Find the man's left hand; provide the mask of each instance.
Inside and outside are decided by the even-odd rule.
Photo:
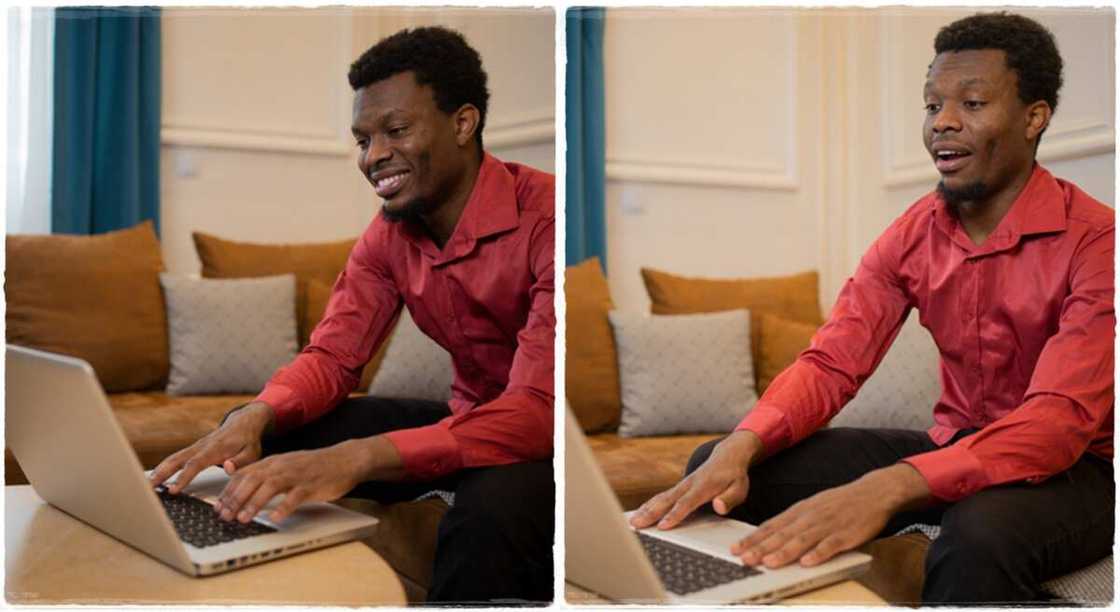
[[[292,513],[301,503],[321,501],[332,501],[340,498],[362,482],[376,478],[399,476],[400,460],[392,444],[378,435],[373,438],[348,441],[318,450],[298,451],[274,455],[236,470],[218,498],[215,508],[224,520],[236,520],[245,523],[249,521],[276,496],[284,495],[283,501],[268,515],[271,521],[280,522]]]
[[[777,568],[798,560],[804,567],[818,565],[845,551],[853,549],[869,541],[879,534],[895,513],[923,505],[929,498],[928,486],[920,474],[907,464],[899,464],[867,474],[852,483],[824,491],[795,504],[785,511],[760,525],[756,531],[731,547],[731,551],[749,565],[764,565],[769,568]]]

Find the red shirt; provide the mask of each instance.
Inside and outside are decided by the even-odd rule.
[[[464,468],[521,462],[549,457],[552,453],[554,342],[554,176],[518,164],[504,163],[486,153],[472,193],[452,236],[441,250],[422,229],[408,222],[391,223],[378,214],[360,237],[335,285],[324,316],[302,353],[272,378],[257,399],[272,406],[280,431],[304,424],[331,410],[357,386],[363,366],[388,335],[403,302],[418,327],[451,354],[455,372],[450,403],[451,416],[433,425],[388,433],[412,479],[429,479]]]
[[[921,324],[930,331],[941,353],[942,396],[933,408],[932,440],[942,448],[905,459],[923,475],[936,499],[955,501],[990,486],[1017,481],[1037,482],[1071,467],[1086,451],[1109,460],[1113,456],[1114,280],[1114,211],[1037,165],[1030,180],[992,234],[977,247],[935,192],[922,198],[884,232],[865,254],[854,276],[847,281],[828,320],[796,362],[777,378],[737,428],[757,433],[769,452],[791,445],[823,426],[849,401],[881,360],[912,307],[919,309]],[[981,429],[950,446],[945,446],[957,431],[970,428]]]

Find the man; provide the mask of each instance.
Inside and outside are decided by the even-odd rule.
[[[842,291],[828,321],[795,363],[778,377],[732,435],[697,449],[684,480],[641,507],[632,524],[670,529],[709,500],[715,512],[761,525],[758,531],[730,548],[748,564],[776,567],[798,562],[808,567],[916,522],[941,523],[941,533],[927,555],[923,599],[927,603],[1021,602],[1037,598],[1039,582],[1077,569],[1111,553],[1114,517],[1113,452],[1113,286],[1114,212],[1067,182],[1055,178],[1035,162],[1036,148],[1057,104],[1062,64],[1051,34],[1038,23],[1016,15],[990,14],[965,18],[940,30],[925,86],[924,142],[942,178],[936,192],[920,199],[873,244]],[[835,428],[818,431],[852,397],[883,356],[913,306],[940,348],[943,389],[929,432]]]
[[[479,54],[456,32],[431,26],[398,32],[370,48],[350,68],[349,79],[355,93],[352,129],[359,150],[358,167],[385,204],[356,244],[310,343],[292,364],[280,370],[253,402],[232,412],[218,429],[159,464],[151,478],[156,485],[182,469],[170,488],[176,493],[208,465],[220,464],[232,475],[216,506],[223,519],[248,521],[275,496],[285,496],[271,518],[280,522],[301,503],[358,495],[386,502],[410,500],[434,490],[454,491],[453,505],[440,523],[430,601],[551,601],[554,498],[552,463],[554,309],[554,176],[517,164],[501,162],[483,151],[482,136],[489,96]],[[388,335],[403,303],[419,328],[450,352],[456,373],[450,403],[346,397],[358,384],[361,368]]]

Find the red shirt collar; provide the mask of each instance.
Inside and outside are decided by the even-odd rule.
[[[502,162],[485,151],[471,194],[452,235],[441,251],[422,228],[410,222],[405,222],[401,228],[403,236],[427,255],[435,259],[435,265],[449,262],[469,254],[480,239],[517,228],[519,224],[519,212],[517,203],[515,179]]]
[[[1016,198],[1008,212],[982,245],[978,246],[972,243],[940,194],[936,195],[931,205],[935,224],[964,248],[978,255],[1006,249],[1016,245],[1022,236],[1062,231],[1067,228],[1067,215],[1064,191],[1056,179],[1044,168],[1036,163],[1027,184]]]

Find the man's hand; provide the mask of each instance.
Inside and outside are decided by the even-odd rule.
[[[781,514],[760,525],[756,531],[731,547],[731,552],[750,565],[764,565],[769,568],[777,568],[798,560],[804,566],[813,566],[825,562],[841,552],[853,549],[871,540],[882,530],[893,515],[900,511],[920,507],[928,501],[930,495],[928,487],[922,476],[908,464],[901,463],[890,467],[874,471],[851,483],[821,492],[794,505]]]
[[[222,465],[229,474],[261,457],[261,436],[274,425],[272,409],[262,402],[252,402],[230,414],[222,425],[190,446],[167,457],[153,471],[149,479],[154,486],[158,486],[173,474],[182,470],[174,482],[167,486],[172,493],[177,493],[187,486],[199,472],[211,465]]]
[[[724,515],[745,500],[748,492],[747,470],[754,459],[762,450],[761,440],[752,431],[736,431],[717,445],[703,465],[672,488],[657,495],[645,503],[631,516],[630,523],[637,528],[643,528],[658,523],[659,529],[672,529],[696,509],[709,501],[713,501],[713,507],[717,513]]]
[[[249,521],[276,496],[284,494],[284,499],[268,517],[277,523],[288,516],[302,503],[317,501],[332,501],[341,497],[363,481],[399,479],[403,474],[400,458],[394,446],[383,436],[351,440],[318,450],[290,452],[268,457],[235,472],[220,495],[215,508],[225,520]]]

